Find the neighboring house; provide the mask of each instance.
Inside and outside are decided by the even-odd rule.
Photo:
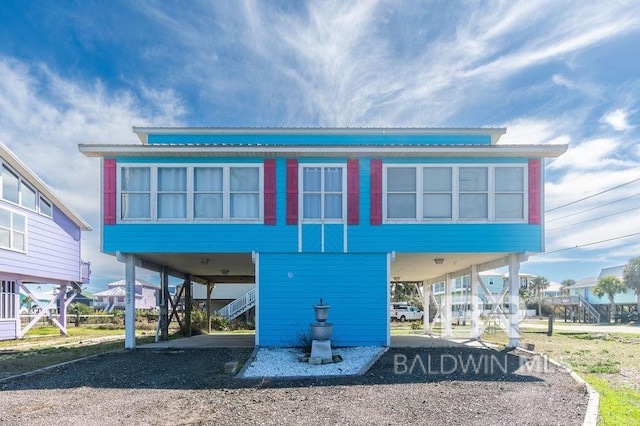
[[[500,296],[499,295],[509,280],[509,274],[493,270],[490,270],[478,273],[480,279],[482,283],[478,291],[480,309],[485,315],[491,311],[492,304],[488,293],[495,298]],[[463,315],[469,318],[471,309],[471,275],[465,275],[454,279],[451,293],[454,316],[458,316]],[[431,290],[437,305],[441,305],[445,296],[445,289],[446,283],[443,281],[432,285]],[[523,273],[519,273],[519,289],[527,289],[535,275]],[[528,313],[523,309],[520,314],[524,316]]]
[[[388,345],[390,340],[389,307],[391,276],[406,282],[421,282],[424,288],[444,280],[447,293],[456,278],[469,274],[473,301],[478,299],[478,273],[508,265],[510,276],[518,277],[520,264],[529,254],[544,251],[543,214],[544,158],[561,156],[567,145],[501,145],[497,142],[506,129],[341,128],[133,128],[143,144],[79,145],[86,156],[102,158],[102,250],[125,263],[127,295],[134,292],[136,268],[159,272],[164,295],[169,276],[208,285],[251,275],[256,285],[256,344],[263,346],[298,346],[314,318],[312,306],[321,300],[330,305],[329,321],[334,324],[333,343],[341,346]],[[511,346],[518,345],[519,279],[507,281],[509,312],[499,312]],[[478,304],[472,304],[472,337],[478,338],[484,329],[478,322]],[[135,322],[126,320],[125,347],[135,347]],[[129,297],[125,315],[133,318],[135,305]],[[441,308],[445,318],[452,317],[451,305]]]
[[[217,283],[213,288],[211,292],[211,310],[216,312],[220,310],[230,303],[243,296],[247,293],[255,289],[255,283]],[[193,300],[195,303],[199,303],[204,307],[206,303],[206,295],[207,287],[199,284],[193,284]]]
[[[120,280],[108,284],[106,290],[94,294],[95,299],[92,306],[97,310],[101,310],[105,312],[111,312],[115,309],[125,309],[126,304],[125,301],[126,297],[125,280]],[[137,279],[135,282],[135,303],[136,309],[149,310],[154,310],[157,306],[157,294],[160,287],[145,280]]]
[[[621,265],[613,267],[603,268],[598,276],[582,279],[569,288],[569,295],[579,295],[585,298],[591,305],[603,305],[606,307],[610,306],[610,302],[607,296],[599,297],[594,294],[593,290],[598,284],[599,280],[607,276],[613,276],[623,280],[623,272],[626,265]],[[615,295],[614,300],[617,306],[624,306],[635,307],[637,303],[634,291],[627,289],[626,291]]]
[[[63,310],[54,317],[55,308],[61,303],[66,307],[72,300],[75,293],[67,295],[72,288],[79,291],[80,284],[89,282],[89,264],[81,261],[81,231],[87,231],[91,229],[87,223],[77,215],[50,190],[45,183],[41,180],[4,145],[0,142],[0,340],[19,338],[43,316],[47,316],[66,334],[66,314]],[[20,292],[29,296],[38,307],[39,313],[23,328],[20,322]],[[39,302],[29,286],[41,284],[53,284],[59,287],[56,296],[47,302]]]

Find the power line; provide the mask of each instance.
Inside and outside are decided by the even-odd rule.
[[[615,200],[607,203],[608,204],[603,204],[587,209],[560,217],[548,220],[546,220],[546,223],[548,223],[566,218],[590,211],[623,201],[632,198],[639,196],[640,196],[640,194],[635,194],[630,196]]]
[[[594,218],[571,224],[561,226],[554,228],[546,229],[549,231],[556,230],[573,226],[593,221],[613,216],[621,214],[640,209],[640,206],[634,208],[610,214]]]
[[[540,256],[560,252],[584,247],[603,243],[607,242],[626,238],[634,236],[640,235],[640,232],[636,232],[638,233],[629,234],[622,236],[612,238],[595,242],[585,244],[581,245],[577,245],[573,247],[570,247],[547,252],[534,254],[535,255]]]
[[[640,181],[640,178],[637,178],[633,180],[614,187],[600,192],[595,194],[590,195],[586,197],[576,200],[566,204],[559,206],[553,208],[545,211],[545,213],[546,213],[563,208],[570,205],[589,199],[602,194],[619,188],[630,184],[635,182]]]

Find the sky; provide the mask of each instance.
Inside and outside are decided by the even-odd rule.
[[[68,1],[5,0],[0,2],[0,139],[94,229],[83,234],[82,257],[92,263],[92,291],[123,277],[125,267],[100,251],[99,160],[79,154],[78,143],[138,143],[131,126],[307,127],[507,127],[500,144],[569,144],[567,154],[545,162],[546,253],[531,256],[520,271],[547,277],[551,282],[597,276],[601,268],[625,264],[640,251],[640,1],[449,1],[445,0],[287,1]]]

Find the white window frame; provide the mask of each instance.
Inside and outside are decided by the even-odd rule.
[[[442,223],[528,223],[528,165],[524,163],[389,163],[383,165],[382,187],[383,197],[382,203],[383,223],[390,224]],[[438,168],[436,167],[452,168],[452,218],[423,218],[423,198],[424,194],[423,181],[423,168]],[[519,167],[523,169],[523,217],[514,219],[495,219],[495,168],[508,167],[512,168]],[[482,167],[488,169],[487,217],[468,219],[459,217],[459,198],[460,194],[459,181],[459,168]],[[388,218],[387,199],[388,194],[387,183],[388,175],[386,171],[390,168],[404,168],[416,168],[416,211],[414,217],[406,219]]]
[[[40,194],[38,198],[38,213],[43,216],[45,217],[52,218],[53,214],[53,204],[45,197],[41,194]],[[52,214],[48,214],[42,211],[42,205],[43,203],[49,206],[49,208]]]
[[[299,187],[298,194],[298,206],[299,222],[306,224],[342,224],[346,223],[348,211],[347,207],[347,168],[345,163],[302,163],[299,165],[298,178]],[[321,196],[321,217],[308,219],[304,218],[304,168],[320,168],[323,170],[326,168],[340,168],[342,171],[342,192],[341,194],[342,200],[341,219],[332,218],[324,219],[325,212],[324,205],[325,196],[324,185],[324,172],[322,173],[320,194]]]
[[[21,253],[27,253],[28,244],[28,219],[27,215],[15,211],[11,209],[0,206],[0,210],[4,210],[9,212],[10,221],[9,228],[4,227],[0,226],[4,229],[9,231],[9,247],[0,246],[0,250],[8,250]],[[24,231],[16,231],[14,227],[14,215],[22,216],[24,219]],[[16,248],[14,245],[14,232],[18,232],[23,233],[24,248]]]
[[[119,162],[118,167],[116,181],[117,192],[116,199],[117,223],[127,224],[136,223],[237,223],[260,224],[264,223],[264,163],[136,163]],[[195,192],[194,177],[194,168],[223,168],[223,218],[194,218],[194,196]],[[122,219],[122,192],[121,185],[123,169],[133,167],[150,168],[150,218]],[[258,218],[230,218],[230,168],[257,168],[259,176],[258,194],[259,212]],[[183,168],[187,169],[186,212],[186,218],[158,218],[158,168]]]

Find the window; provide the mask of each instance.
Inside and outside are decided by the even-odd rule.
[[[20,181],[18,175],[12,172],[8,167],[3,165],[1,179],[2,177],[2,198],[7,201],[18,204],[19,200],[19,183]]]
[[[260,182],[259,169],[256,167],[230,167],[229,171],[230,177],[230,215],[231,219],[258,219],[260,207]]]
[[[416,167],[391,167],[387,169],[387,217],[397,219],[415,219],[416,215]]]
[[[187,172],[185,167],[159,167],[157,171],[158,175],[157,206],[157,213],[158,219],[187,219]]]
[[[460,167],[459,172],[459,219],[488,219],[488,169],[485,167]]]
[[[452,219],[452,167],[425,167],[423,170],[423,218],[428,219]]]
[[[312,221],[329,221],[340,222],[344,220],[344,206],[346,206],[345,191],[344,192],[346,175],[342,166],[306,166],[302,168],[302,202],[303,220]]]
[[[426,166],[408,165],[388,165],[383,167],[383,181],[385,221],[394,222],[524,222],[527,209],[526,184],[526,165],[437,165]]]
[[[121,179],[121,219],[151,219],[150,201],[151,197],[151,191],[150,180],[151,176],[149,167],[123,167]]]
[[[124,221],[144,221],[153,220],[175,222],[194,221],[224,221],[228,220],[249,221],[257,221],[262,218],[263,184],[262,165],[232,165],[198,166],[168,165],[130,166],[126,165],[121,167],[120,180],[120,218]]]
[[[26,216],[16,213],[6,209],[0,208],[0,248],[26,252]]]
[[[521,167],[495,167],[495,215],[496,219],[520,219],[524,217],[524,169]]]
[[[42,196],[40,196],[39,201],[39,208],[40,214],[51,218],[52,216],[52,206],[50,202],[45,198]]]
[[[223,169],[220,167],[196,167],[194,170],[194,219],[223,219]]]
[[[36,204],[37,198],[36,191],[27,185],[22,182],[21,189],[20,205],[30,210],[36,211]]]

